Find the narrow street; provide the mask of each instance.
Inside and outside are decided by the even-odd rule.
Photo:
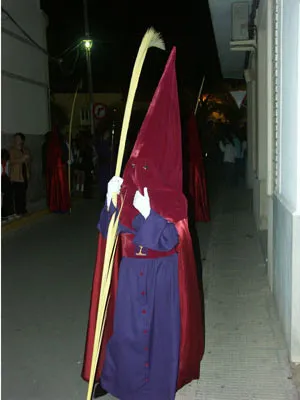
[[[91,283],[95,257],[97,234],[96,227],[100,206],[96,199],[77,204],[71,216],[47,215],[17,231],[6,232],[2,239],[2,399],[8,400],[85,400],[87,385],[80,379],[81,363],[83,355]],[[228,193],[218,190],[214,195],[212,224],[199,224],[199,234],[204,260],[204,281],[206,316],[206,352],[201,368],[201,380],[186,387],[177,395],[177,399],[230,400],[294,400],[299,398],[293,384],[284,341],[267,281],[266,272],[251,212],[250,194],[243,189]]]

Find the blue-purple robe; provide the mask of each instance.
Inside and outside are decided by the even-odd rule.
[[[174,224],[168,222],[152,210],[146,221],[139,213],[132,222],[133,231],[120,225],[119,230],[120,235],[132,234],[133,242],[135,250],[132,257],[123,257],[120,265],[117,298],[114,317],[113,334],[107,345],[104,366],[100,380],[102,387],[120,400],[173,400],[175,396],[178,371],[180,339],[180,308],[178,276],[178,256],[175,249],[178,243],[178,234]],[[104,206],[97,229],[106,237],[109,221],[113,211],[113,207],[108,211]],[[149,258],[149,254],[155,254],[155,258]],[[173,249],[173,254],[167,255]],[[142,253],[147,255],[137,255]]]

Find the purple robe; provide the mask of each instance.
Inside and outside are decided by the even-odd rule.
[[[178,371],[180,340],[180,308],[178,274],[178,257],[175,251],[170,255],[153,258],[145,256],[123,257],[120,265],[117,298],[114,319],[113,334],[107,345],[104,366],[100,381],[103,388],[120,400],[173,400],[175,396]],[[119,225],[119,234],[134,234],[133,243],[136,247],[136,253],[140,252],[140,246],[143,246],[142,252],[147,255],[147,251],[168,252],[174,249],[178,243],[178,234],[174,224],[168,222],[153,211],[146,220],[139,213],[132,222],[132,230]],[[104,207],[99,221],[98,228],[103,236],[107,236],[108,224],[113,211],[113,206],[109,211]]]

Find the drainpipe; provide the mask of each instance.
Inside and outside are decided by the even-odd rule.
[[[248,31],[249,29],[249,38],[250,40],[255,38],[256,32],[256,28],[255,21],[257,10],[259,6],[260,2],[260,0],[253,0],[252,4],[251,11],[249,18]],[[246,53],[244,69],[248,69],[250,55],[250,51]]]

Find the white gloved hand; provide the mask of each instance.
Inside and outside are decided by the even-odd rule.
[[[135,196],[133,202],[133,206],[141,213],[146,220],[150,214],[151,210],[150,201],[147,188],[144,188],[144,195],[143,195],[138,191],[136,191]]]
[[[107,209],[109,209],[113,195],[116,194],[120,194],[122,183],[123,185],[123,179],[119,177],[114,177],[108,183],[106,199],[107,197]]]

